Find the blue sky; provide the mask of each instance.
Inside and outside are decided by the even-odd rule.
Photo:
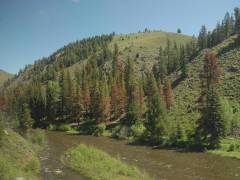
[[[233,12],[233,8],[240,5],[239,0],[0,0],[0,68],[10,72],[15,73],[27,64],[31,64],[36,60],[42,57],[46,57],[59,48],[70,42],[87,37],[100,34],[113,32],[122,33],[136,32],[145,28],[176,32],[177,28],[181,28],[183,33],[189,35],[198,34],[201,25],[205,24],[210,30],[214,27],[218,20],[222,19],[226,11]]]

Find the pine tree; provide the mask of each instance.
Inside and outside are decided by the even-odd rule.
[[[30,129],[32,127],[33,123],[33,119],[31,117],[31,112],[29,108],[28,103],[27,105],[26,103],[22,105],[22,108],[18,118],[19,118],[19,127],[21,131],[22,129],[23,133],[26,133],[28,129]]]
[[[65,121],[65,117],[67,112],[66,107],[66,101],[67,91],[67,87],[65,78],[65,74],[64,70],[62,70],[60,76],[59,81],[60,91],[60,95],[59,108],[60,122],[64,122]]]
[[[165,55],[164,54],[163,49],[160,47],[159,51],[158,62],[154,65],[152,70],[155,78],[156,79],[158,84],[163,83],[165,78],[167,74],[166,59]]]
[[[126,121],[127,125],[131,126],[132,125],[138,121],[140,120],[140,112],[139,95],[139,91],[137,81],[134,74],[134,69],[133,62],[129,59],[128,58],[125,68],[125,77],[126,93],[127,97],[126,114]]]
[[[206,26],[202,26],[198,37],[198,45],[200,50],[207,48],[207,40],[208,42],[207,37],[207,31]]]
[[[165,49],[165,53],[167,58],[167,72],[169,75],[172,71],[172,55],[171,42],[168,38],[167,40],[167,44]]]
[[[165,109],[163,103],[159,94],[159,91],[157,87],[156,82],[153,75],[152,74],[148,74],[147,81],[147,88],[148,86],[147,93],[147,103],[146,122],[146,128],[152,142],[155,143],[161,141],[163,130],[163,123],[165,116]]]
[[[224,135],[224,121],[221,115],[221,104],[219,95],[217,91],[217,88],[220,81],[221,70],[217,62],[217,59],[215,54],[211,52],[207,52],[205,55],[204,62],[203,72],[201,73],[202,89],[201,95],[199,100],[200,104],[200,110],[202,115],[198,123],[197,134],[200,140],[199,140],[202,145],[207,147],[210,148],[214,148],[218,146],[220,138]]]
[[[171,82],[170,80],[167,80],[164,88],[164,93],[165,103],[168,110],[169,110],[173,103],[174,97],[173,98],[173,93],[172,89]]]
[[[118,58],[118,49],[116,45],[115,44],[115,49],[113,58],[112,67],[112,74],[110,86],[111,86],[111,110],[113,117],[117,118],[121,116],[124,112],[125,114],[126,98],[125,93],[126,93],[125,89],[124,80],[124,70],[122,61]]]
[[[234,10],[235,22],[234,32],[237,34],[239,34],[240,32],[240,9],[236,7]]]
[[[180,63],[182,74],[181,73],[182,78],[188,77],[187,76],[187,66],[186,68],[187,64],[186,59],[186,55],[184,46],[180,46]]]
[[[225,14],[225,16],[223,22],[224,30],[224,34],[225,38],[227,38],[232,35],[233,31],[233,22],[234,24],[233,20],[228,12]]]
[[[81,120],[83,119],[84,113],[84,107],[80,89],[80,86],[76,84],[76,93],[72,103],[73,103],[72,106],[72,117],[73,119],[76,123],[80,124]]]
[[[31,111],[31,116],[34,120],[34,127],[41,127],[42,123],[43,119],[44,121],[45,113],[46,100],[45,97],[45,91],[42,86],[39,79],[34,79],[30,84],[28,87],[28,90],[27,90],[29,98],[29,107]]]
[[[58,82],[52,81],[48,81],[47,87],[46,90],[46,111],[47,123],[49,124],[53,123],[53,124],[57,123],[58,115],[58,106],[60,99],[60,88]]]

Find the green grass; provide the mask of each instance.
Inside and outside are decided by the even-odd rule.
[[[38,178],[39,173],[40,169],[40,165],[37,154],[33,149],[33,145],[17,133],[10,129],[6,129],[7,134],[4,134],[0,147],[0,179],[9,180],[16,179],[16,177],[23,177],[28,180],[29,179],[33,180]]]
[[[230,157],[240,159],[240,139],[228,138],[230,139],[224,139],[221,141],[219,149],[208,151],[210,153],[220,155],[226,157]]]
[[[92,147],[81,144],[76,147],[68,150],[62,158],[62,160],[65,164],[69,166],[75,170],[80,172],[83,175],[93,180],[133,180],[149,179],[151,178],[147,175],[142,173],[135,167],[122,162],[118,159],[116,159],[104,152],[99,150]]]
[[[186,44],[186,43],[191,41],[192,37],[180,34],[168,32],[154,31],[155,32],[138,33],[134,33],[114,36],[113,40],[110,45],[110,48],[113,49],[115,43],[118,45],[120,53],[120,58],[124,60],[125,61],[129,57],[136,62],[136,71],[138,71],[144,68],[150,69],[156,61],[156,57],[158,56],[159,48],[162,47],[166,47],[167,41],[168,38],[173,44],[174,40],[178,45],[182,44]],[[138,53],[140,57],[136,58],[136,56]]]

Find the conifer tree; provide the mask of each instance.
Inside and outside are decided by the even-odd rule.
[[[125,68],[125,77],[126,93],[127,97],[126,114],[126,121],[127,125],[131,126],[132,125],[138,121],[140,120],[140,104],[138,97],[139,99],[139,91],[137,81],[134,74],[134,69],[133,62],[128,58]]]
[[[234,10],[235,22],[234,32],[237,34],[240,33],[240,9],[236,7]]]
[[[161,141],[163,130],[163,123],[165,116],[165,109],[163,103],[159,94],[159,91],[157,87],[156,82],[154,78],[153,74],[148,74],[147,81],[147,103],[146,122],[146,127],[151,139],[154,143]]]
[[[164,91],[164,97],[167,109],[169,110],[173,103],[174,99],[172,88],[170,79],[169,81],[168,79],[165,84]]]
[[[233,22],[234,24],[233,20],[228,12],[225,14],[225,16],[223,22],[224,30],[224,34],[225,38],[228,38],[231,34],[232,36],[233,30]]]
[[[66,78],[66,73],[62,69],[59,80],[60,92],[59,110],[60,120],[60,122],[65,122],[66,118],[67,120],[68,109],[67,104],[68,88]]]
[[[72,110],[72,117],[75,122],[79,124],[80,124],[81,120],[83,119],[84,111],[83,102],[80,89],[80,86],[76,84],[76,91],[75,95],[73,99]]]
[[[186,55],[184,46],[180,46],[180,63],[182,74],[180,75],[184,78],[187,77],[187,66],[186,68],[187,64],[186,59]]]
[[[215,148],[219,145],[219,141],[222,136],[223,138],[224,132],[224,121],[221,115],[221,106],[220,97],[217,91],[217,88],[220,81],[221,70],[218,64],[216,55],[212,52],[208,52],[205,54],[203,71],[201,74],[202,90],[201,95],[199,100],[200,104],[200,110],[202,115],[198,123],[197,134],[199,138],[200,135],[200,143],[204,146],[208,147],[209,148]]]
[[[111,107],[112,115],[116,118],[117,118],[123,114],[124,113],[125,113],[126,98],[125,94],[124,75],[124,70],[122,61],[119,59],[118,54],[118,49],[116,44],[115,47],[112,64],[112,69],[111,86]]]
[[[27,105],[26,103],[22,105],[22,108],[20,113],[18,117],[19,119],[19,125],[20,131],[21,129],[24,133],[28,132],[26,131],[31,128],[33,124],[33,120],[31,116],[31,112],[29,108],[28,103]]]
[[[46,90],[46,111],[47,123],[57,123],[58,113],[58,106],[60,99],[60,88],[58,82],[52,81],[48,81],[47,87]]]
[[[33,118],[34,122],[34,127],[41,127],[43,119],[44,119],[45,115],[45,110],[46,102],[45,95],[45,91],[42,86],[39,79],[34,79],[30,84],[28,87],[28,91],[29,101],[29,107],[31,111],[31,117]]]
[[[207,40],[208,42],[207,37],[207,31],[206,26],[202,26],[198,37],[198,45],[200,49],[201,50],[207,48]]]

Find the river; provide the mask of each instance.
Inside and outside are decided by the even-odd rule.
[[[132,164],[151,175],[154,179],[161,180],[161,179],[166,180],[240,180],[240,160],[233,159],[205,153],[187,152],[177,152],[173,150],[157,149],[152,149],[151,147],[130,145],[125,141],[102,137],[98,137],[78,135],[67,135],[66,133],[58,132],[46,132],[46,136],[48,141],[48,144],[40,159],[41,159],[41,176],[43,180],[85,180],[85,178],[78,173],[63,165],[60,160],[60,156],[69,148],[81,143],[93,146],[106,152],[115,157],[120,157],[124,161],[130,164]]]

